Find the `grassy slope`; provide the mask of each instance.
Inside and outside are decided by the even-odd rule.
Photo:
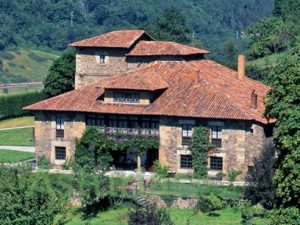
[[[0,131],[0,145],[5,146],[5,145],[12,146],[34,146],[33,133],[33,128],[25,128],[21,129],[16,129]]]
[[[26,160],[31,159],[35,157],[35,153],[25,152],[18,151],[4,150],[0,150],[0,162],[7,163],[14,163]]]
[[[28,126],[34,126],[34,117],[30,116],[25,116],[27,117],[20,117],[16,118],[8,119],[1,121],[0,122],[0,129],[7,128],[19,127]]]
[[[210,225],[241,225],[241,214],[238,208],[228,208],[217,212],[213,215],[210,216],[206,214],[200,213],[194,213],[193,209],[167,209],[170,214],[171,218],[175,225],[182,225],[187,224],[188,219],[191,225],[197,225],[201,224]],[[97,216],[90,219],[89,224],[94,225],[98,224],[105,225],[127,225],[128,215],[127,217],[128,210],[125,208],[120,208],[118,209],[112,209],[104,212],[100,212]],[[57,217],[57,219],[60,217],[66,218],[68,221],[67,225],[85,225],[88,221],[82,219],[79,209],[71,208],[73,209],[68,209],[66,215],[61,215]],[[254,225],[269,225],[268,221],[265,219],[257,219],[252,221]]]
[[[24,87],[12,88],[8,89],[8,91],[6,94],[5,91],[2,89],[0,89],[0,96],[5,96],[19,94],[27,93],[31,92],[40,91],[43,89],[43,85],[38,85],[40,86]]]
[[[49,52],[40,50],[26,49],[22,48],[14,51],[6,51],[14,56],[11,58],[3,58],[3,70],[11,74],[20,76],[25,78],[29,81],[43,81],[43,78],[47,75],[49,67],[50,67],[53,61],[57,58],[59,53],[53,52]]]
[[[248,65],[255,66],[259,67],[263,69],[272,68],[277,62],[278,58],[282,57],[288,54],[288,52],[282,52],[280,53],[272,54],[268,56],[265,56],[265,57],[250,61],[247,62]]]

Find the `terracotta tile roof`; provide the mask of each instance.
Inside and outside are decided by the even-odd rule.
[[[143,76],[147,74],[144,78],[147,79],[153,75],[167,83],[168,87],[154,102],[149,105],[108,104],[99,99],[99,96],[103,95],[105,87],[116,79],[115,77],[107,78],[92,85],[86,86],[58,96],[45,100],[24,108],[28,110],[69,111],[85,112],[123,114],[144,115],[159,115],[202,118],[226,119],[247,120],[255,120],[264,123],[269,122],[262,115],[264,111],[263,98],[270,88],[258,82],[246,77],[242,81],[237,78],[237,72],[207,59],[188,62],[157,62],[151,63],[122,75],[128,79],[133,79],[137,76]],[[253,90],[258,94],[258,107],[256,110],[250,108],[251,95]],[[128,85],[124,83],[124,88]],[[138,79],[138,83],[142,80]]]
[[[130,48],[142,35],[146,35],[149,39],[153,39],[151,37],[142,30],[116,30],[118,31],[114,31],[97,36],[96,36],[76,42],[73,43],[68,46],[79,47],[100,47],[121,48]]]
[[[186,45],[179,44],[174,42],[160,41],[141,41],[129,52],[128,56],[151,56],[168,55],[172,56],[173,55],[188,55],[205,54],[209,53],[208,51],[201,49],[200,49]]]
[[[164,79],[160,77],[160,75],[153,71],[149,72],[148,73],[147,68],[142,68],[142,69],[130,71],[123,74],[118,75],[106,80],[101,82],[101,87],[108,89],[122,89],[141,90],[145,90],[152,91],[157,90],[164,89],[168,88],[168,84]]]

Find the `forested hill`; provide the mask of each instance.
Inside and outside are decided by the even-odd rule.
[[[164,9],[173,6],[181,10],[186,17],[188,25],[192,27],[191,35],[195,31],[195,37],[201,41],[206,48],[213,48],[219,45],[229,37],[235,37],[236,30],[241,31],[255,21],[270,14],[273,10],[274,0],[162,0],[62,0],[0,0],[0,50],[15,45],[26,45],[33,44],[39,46],[46,46],[56,50],[62,50],[66,48],[68,43],[93,35],[120,28],[141,27],[142,24],[153,21],[156,18],[161,15]]]

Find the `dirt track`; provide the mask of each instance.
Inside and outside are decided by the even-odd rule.
[[[0,83],[0,88],[9,88],[7,89],[13,88],[26,87],[41,86],[44,84],[41,82],[28,82],[26,83],[12,83],[4,84]]]

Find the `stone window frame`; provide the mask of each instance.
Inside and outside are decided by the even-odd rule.
[[[219,156],[210,156],[209,159],[210,163],[209,164],[209,169],[215,171],[223,171],[224,167],[224,161],[223,157]],[[221,162],[212,162],[212,159],[219,160],[221,160]],[[213,167],[215,168],[212,168]]]
[[[210,128],[210,141],[214,146],[218,148],[222,148],[222,135],[224,128],[224,122],[220,121],[210,121],[208,124]],[[217,135],[214,139],[214,136],[215,134]],[[218,132],[216,133],[214,132]]]
[[[102,54],[100,54],[99,57],[99,64],[101,65],[105,65],[106,63],[106,55]]]
[[[56,133],[56,137],[59,138],[64,138],[64,125],[65,121],[63,117],[61,116],[57,116],[55,120]]]
[[[192,155],[190,154],[180,154],[180,169],[192,169]],[[184,159],[185,158],[187,159]]]
[[[66,147],[62,146],[56,146],[54,147],[55,153],[54,151],[55,155],[55,160],[57,160],[61,161],[61,160],[65,161],[67,157]],[[58,154],[58,151],[62,151],[60,152]]]
[[[181,146],[188,146],[192,143],[191,142],[193,131],[193,129],[195,125],[195,121],[193,120],[179,120],[179,123],[181,127]],[[184,127],[185,126],[190,127],[191,129],[186,131],[186,133],[185,134]]]

